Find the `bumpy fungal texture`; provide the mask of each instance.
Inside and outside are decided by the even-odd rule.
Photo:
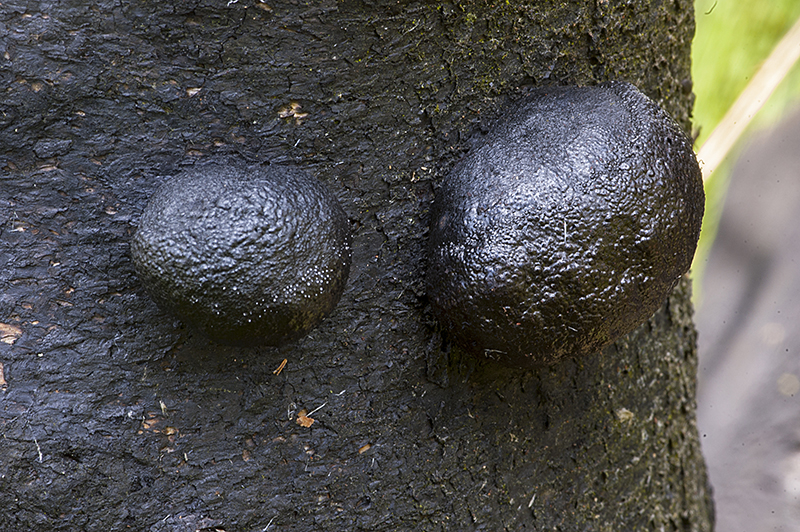
[[[429,296],[439,320],[463,348],[518,366],[551,363],[564,357],[596,352],[637,327],[659,308],[678,280],[690,267],[699,234],[704,207],[703,179],[690,140],[671,117],[628,82],[612,82],[593,87],[559,87],[540,90],[518,105],[447,175],[437,195],[433,211],[427,282]]]
[[[248,346],[255,345],[277,346],[303,336],[332,311],[342,294],[348,277],[351,259],[349,226],[345,214],[338,202],[320,182],[299,169],[279,166],[251,167],[224,164],[211,164],[196,168],[168,180],[152,196],[131,242],[131,250],[137,272],[148,292],[158,305],[219,343]]]

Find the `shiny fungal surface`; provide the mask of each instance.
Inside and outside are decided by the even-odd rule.
[[[427,289],[435,313],[449,335],[466,350],[516,366],[531,366],[598,351],[647,320],[661,305],[678,280],[691,267],[705,204],[700,170],[690,140],[672,118],[631,84],[613,81],[592,87],[558,87],[541,89],[513,107],[444,180],[434,203],[428,261]]]
[[[147,291],[158,305],[219,343],[247,346],[260,345],[276,346],[300,338],[316,326],[332,311],[342,294],[348,278],[351,258],[349,225],[341,206],[321,182],[299,169],[285,166],[250,166],[212,163],[194,168],[167,180],[152,196],[132,240],[131,250],[137,272]]]

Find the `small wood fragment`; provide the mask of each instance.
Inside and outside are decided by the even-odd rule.
[[[296,421],[297,424],[303,427],[308,428],[312,426],[315,421],[315,419],[308,417],[308,412],[306,409],[302,409],[298,414]]]
[[[0,341],[7,344],[12,345],[14,344],[16,340],[20,338],[22,334],[22,330],[19,328],[9,324],[0,323]]]
[[[288,360],[289,359],[283,359],[283,360],[279,366],[278,368],[273,371],[273,374],[278,375],[279,375],[286,365]]]

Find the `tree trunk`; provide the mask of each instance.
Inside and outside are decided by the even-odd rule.
[[[685,278],[652,319],[601,353],[534,370],[514,370],[464,355],[444,342],[426,300],[424,255],[433,189],[466,149],[470,134],[486,128],[502,106],[535,86],[630,80],[688,128],[692,100],[689,61],[694,24],[691,1],[386,2],[266,0],[208,0],[153,2],[45,2],[10,0],[0,5],[0,112],[0,335],[0,529],[5,530],[371,530],[712,530],[713,512],[695,424],[696,351],[689,286]],[[281,348],[238,348],[215,345],[160,311],[146,295],[132,267],[129,239],[152,191],[165,179],[202,158],[232,156],[251,162],[294,163],[322,179],[341,202],[353,228],[353,264],[346,292],[331,316],[305,338]],[[303,410],[314,424],[297,423]]]

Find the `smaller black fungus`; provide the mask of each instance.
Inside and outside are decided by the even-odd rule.
[[[148,293],[158,305],[219,343],[244,346],[264,345],[276,346],[298,339],[315,327],[332,311],[342,295],[348,278],[351,258],[349,225],[344,212],[336,199],[321,182],[298,169],[284,166],[267,167],[212,163],[191,169],[166,181],[151,197],[132,240],[131,249],[135,267]]]
[[[657,310],[680,278],[691,266],[705,205],[701,174],[690,140],[673,119],[632,85],[622,82],[612,82],[593,87],[563,87],[542,89],[511,109],[444,180],[434,203],[428,260],[427,288],[435,315],[462,348],[516,366],[530,366],[596,352],[637,327]]]

